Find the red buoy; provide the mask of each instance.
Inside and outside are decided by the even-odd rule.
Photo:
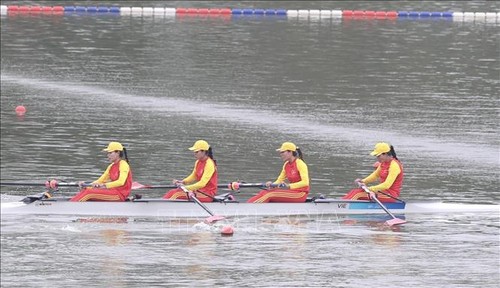
[[[19,116],[23,116],[26,112],[27,111],[25,107],[21,105],[19,107],[18,105],[15,109],[16,114]]]
[[[234,229],[229,225],[225,225],[227,226],[222,227],[221,231],[221,235],[228,236],[233,235],[234,233]]]

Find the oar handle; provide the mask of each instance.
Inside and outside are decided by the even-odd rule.
[[[377,197],[371,197],[374,192],[370,191],[367,186],[363,183],[362,182],[358,182],[358,186],[366,192],[370,197],[370,199],[375,198]]]

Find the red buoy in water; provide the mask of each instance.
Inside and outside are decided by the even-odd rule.
[[[20,105],[21,106],[17,106],[15,109],[16,114],[19,116],[21,116],[25,114],[26,112],[26,108],[24,106]]]
[[[234,231],[232,227],[233,226],[227,225],[223,227],[222,226],[221,233],[222,235],[227,236],[233,235]]]

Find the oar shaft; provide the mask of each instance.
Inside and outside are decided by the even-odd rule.
[[[136,182],[136,185],[131,188],[134,189],[171,189],[178,188],[178,186],[176,185],[170,184],[172,185],[144,185]],[[216,186],[220,188],[227,188],[228,186],[228,184],[220,184]]]
[[[240,187],[246,188],[257,187],[265,187],[266,184],[264,183],[240,183],[239,186]]]
[[[265,187],[265,183],[248,183],[230,182],[232,183],[224,184],[218,184],[217,187],[220,188],[227,188],[233,190],[237,190],[237,188],[244,188],[257,187],[261,188]],[[135,181],[132,189],[171,189],[178,188],[178,186],[173,184],[165,185],[147,185],[141,184]],[[275,185],[270,186],[273,187],[279,187]]]
[[[24,183],[6,182],[2,182],[1,181],[0,186],[45,186],[45,184],[43,183]]]
[[[216,215],[198,199],[197,198],[194,194],[195,193],[190,193],[190,191],[185,188],[186,187],[181,185],[178,187],[188,194],[190,199],[191,199],[204,209],[204,210],[212,216]]]
[[[47,184],[45,183],[35,183],[17,182],[19,183],[13,182],[2,182],[1,181],[0,186],[47,186]],[[58,181],[57,186],[60,187],[74,187],[79,186],[78,183],[72,182],[68,183],[62,182],[64,183],[59,183]]]
[[[198,199],[197,198],[196,196],[190,196],[190,198],[200,206],[208,213],[212,216],[216,215]]]
[[[382,209],[393,218],[396,219],[394,218],[398,218],[390,212],[381,202],[380,200],[375,197],[374,198],[373,200],[377,202]]]
[[[394,215],[384,206],[380,200],[375,197],[369,197],[373,200],[389,215],[394,219],[399,219]],[[372,192],[370,191],[366,185],[362,184],[358,185],[369,195],[374,192]]]

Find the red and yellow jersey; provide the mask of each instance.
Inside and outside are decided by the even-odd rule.
[[[362,181],[365,183],[370,183],[379,180],[380,184],[368,187],[372,191],[376,192],[379,191],[384,191],[388,192],[396,197],[399,196],[403,181],[404,176],[403,167],[401,163],[398,160],[394,159],[392,161],[386,162],[381,163],[374,172],[364,179]]]
[[[105,184],[106,188],[122,188],[130,191],[132,184],[132,173],[129,164],[124,160],[120,160],[119,162],[110,164],[105,171],[98,180],[94,181],[94,183]]]
[[[217,168],[212,158],[208,158],[205,160],[198,160],[195,162],[195,166],[191,174],[182,181],[185,183],[194,183],[185,186],[188,190],[193,191],[200,190],[198,191],[208,192],[214,195],[217,191],[218,177]]]
[[[301,159],[297,158],[296,160],[292,162],[286,161],[284,164],[281,172],[274,184],[282,183],[287,179],[290,184],[290,189],[292,190],[309,191],[309,181],[308,168],[305,162]]]

